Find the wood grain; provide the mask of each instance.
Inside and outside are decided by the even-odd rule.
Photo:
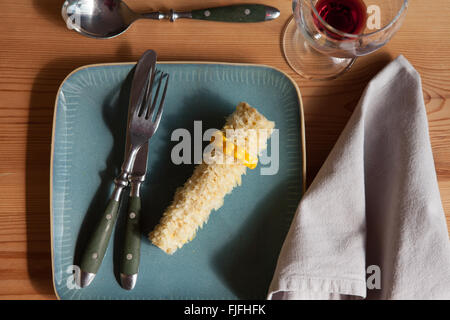
[[[450,29],[447,14],[450,10],[450,0],[411,0],[408,14],[401,30],[385,48],[369,56],[359,59],[350,72],[336,81],[314,82],[303,80],[289,68],[283,57],[280,44],[282,30],[291,13],[291,0],[207,1],[208,5],[260,2],[277,6],[283,12],[278,20],[267,23],[247,25],[185,21],[180,20],[172,24],[165,21],[139,21],[123,35],[115,39],[102,41],[86,38],[68,30],[60,17],[60,9],[63,1],[51,0],[16,0],[3,2],[0,14],[0,161],[0,299],[54,299],[51,276],[49,206],[49,171],[52,122],[55,95],[59,85],[68,73],[79,66],[93,63],[135,61],[146,49],[153,48],[159,53],[160,60],[191,60],[254,63],[270,65],[287,72],[300,86],[305,106],[308,182],[312,180],[330,151],[351,114],[367,82],[387,63],[400,54],[405,55],[421,74],[429,120],[430,134],[443,205],[450,225]],[[183,1],[165,0],[150,1],[140,0],[127,0],[128,5],[137,10],[173,8],[179,9],[200,8],[207,2],[198,0]]]

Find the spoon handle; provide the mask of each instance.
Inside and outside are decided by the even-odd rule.
[[[156,20],[161,20],[168,19],[169,17],[169,15],[162,12],[156,11],[157,12],[153,12],[145,13],[141,14],[141,18]]]
[[[142,14],[143,18],[159,20],[168,19],[173,22],[181,18],[203,20],[210,21],[233,22],[245,23],[252,22],[261,22],[275,19],[280,15],[280,11],[276,8],[257,4],[247,4],[243,5],[234,5],[196,10],[188,12],[178,12],[170,9],[170,13],[154,12]]]
[[[244,4],[240,5],[234,5],[204,9],[192,11],[192,19],[204,20],[211,21],[234,22],[246,23],[253,22],[261,22],[276,19],[280,14],[279,10],[273,7],[256,4]]]

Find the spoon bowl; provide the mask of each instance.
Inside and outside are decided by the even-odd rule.
[[[62,10],[62,14],[63,18],[66,22],[68,27],[86,36],[99,39],[107,39],[115,37],[126,31],[135,20],[139,19],[140,15],[131,10],[123,1],[111,0],[105,0],[101,1],[95,0],[66,0],[63,5]]]

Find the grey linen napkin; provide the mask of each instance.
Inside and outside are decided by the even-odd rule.
[[[277,266],[268,294],[269,299],[450,299],[450,245],[446,223],[440,197],[428,131],[428,125],[421,84],[420,76],[404,57],[400,56],[383,70],[369,83],[352,116],[325,163],[300,203],[279,256]]]

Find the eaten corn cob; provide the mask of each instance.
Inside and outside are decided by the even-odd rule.
[[[225,151],[223,156],[229,160],[222,164],[216,163],[204,162],[196,167],[192,176],[182,187],[177,189],[173,201],[164,213],[159,223],[149,235],[150,241],[168,254],[172,254],[186,243],[194,238],[198,228],[202,226],[207,221],[212,210],[217,210],[223,205],[224,197],[233,190],[233,188],[241,184],[241,177],[246,171],[246,165],[242,162],[230,160],[230,156]],[[255,109],[251,107],[246,103],[240,103],[235,111],[227,120],[222,132],[229,134],[226,139],[235,142],[234,149],[241,149],[247,146],[246,150],[251,158],[266,149],[266,144],[275,124],[268,120]],[[258,145],[250,151],[248,146],[253,141]],[[253,139],[255,132],[257,140]]]

